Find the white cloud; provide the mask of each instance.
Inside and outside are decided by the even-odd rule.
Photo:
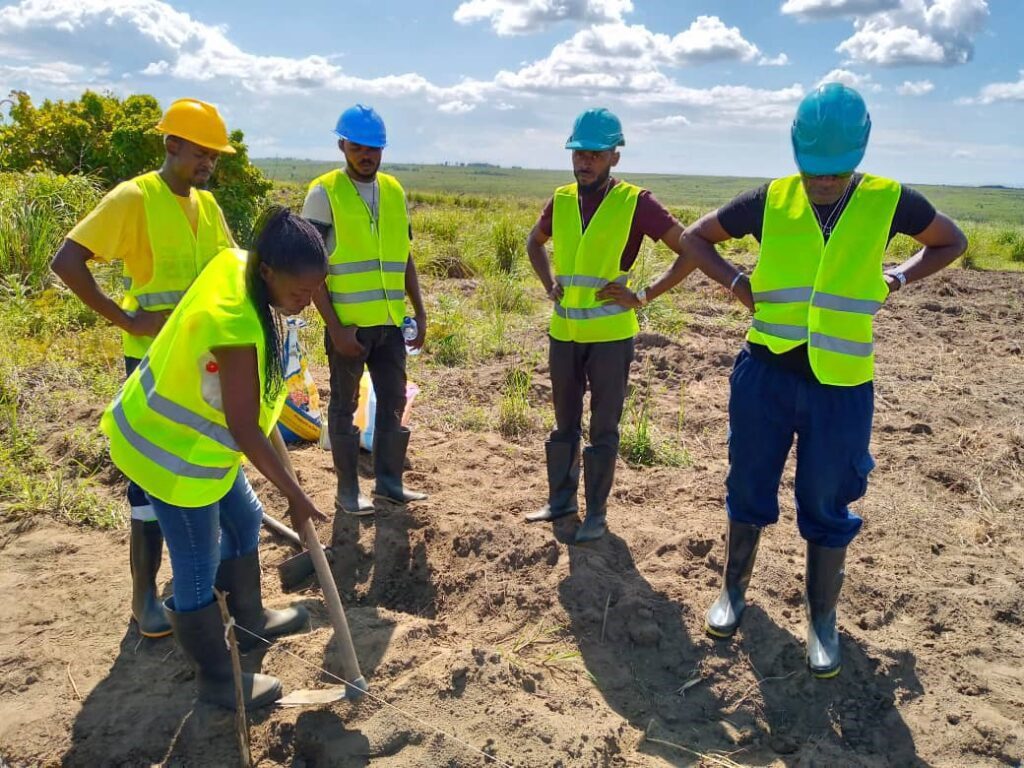
[[[503,36],[525,34],[540,31],[551,24],[565,20],[589,23],[621,22],[624,14],[633,11],[633,3],[629,0],[466,0],[458,6],[453,15],[455,21],[462,24],[468,24],[480,21],[489,21],[495,32]]]
[[[0,65],[0,79],[7,80],[19,79],[46,85],[62,85],[83,84],[89,82],[91,78],[86,75],[83,67],[63,62],[47,62],[36,65]]]
[[[473,111],[477,105],[471,103],[459,100],[442,103],[438,106],[438,110],[444,113],[457,115],[467,113]]]
[[[672,128],[683,127],[691,125],[691,121],[685,115],[670,115],[664,117],[658,118],[639,124],[639,128]]]
[[[758,66],[785,66],[789,64],[789,56],[785,53],[781,53],[774,57],[770,57],[762,56],[758,62]]]
[[[868,92],[880,92],[883,88],[874,82],[870,74],[859,74],[846,69],[834,69],[827,74],[819,81],[818,85],[831,82],[837,82],[855,89]]]
[[[974,42],[987,22],[989,11],[987,0],[786,0],[781,10],[804,20],[823,19],[844,16],[853,18],[854,33],[837,47],[837,51],[848,56],[850,61],[887,66],[964,64],[973,57]]]
[[[929,80],[923,80],[919,81],[906,81],[896,89],[899,94],[905,96],[923,96],[933,91],[935,87],[933,83]]]
[[[796,16],[805,19],[822,19],[867,14],[897,8],[902,0],[786,0],[782,7],[782,13]]]
[[[976,102],[987,105],[999,102],[1024,102],[1024,70],[1020,70],[1018,81],[994,83],[986,85],[982,88]]]

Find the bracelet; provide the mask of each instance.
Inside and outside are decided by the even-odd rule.
[[[745,273],[740,270],[737,273],[730,284],[729,289],[731,293],[733,293],[736,285],[741,278],[745,276]]]
[[[642,288],[636,295],[637,299],[642,307],[647,305],[647,288]]]

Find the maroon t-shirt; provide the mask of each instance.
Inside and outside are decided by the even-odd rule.
[[[628,238],[621,257],[620,267],[622,271],[628,271],[636,260],[644,235],[658,241],[674,226],[679,222],[653,195],[649,190],[642,190],[639,194]],[[584,232],[607,192],[603,188],[591,193],[581,193],[580,198],[582,219]],[[538,229],[548,237],[552,237],[553,197],[546,204],[537,222]],[[611,178],[608,189],[618,183],[617,179]]]

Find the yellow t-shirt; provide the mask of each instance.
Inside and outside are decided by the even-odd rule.
[[[144,284],[151,279],[153,271],[152,265],[153,257],[149,239],[142,191],[134,181],[130,180],[118,185],[103,198],[96,208],[92,211],[69,232],[67,238],[90,250],[97,260],[105,262],[119,260],[124,262],[126,272],[138,284]],[[199,203],[196,191],[191,188],[189,197],[174,195],[191,226],[193,233],[197,232],[199,213]],[[231,236],[221,213],[224,232]]]

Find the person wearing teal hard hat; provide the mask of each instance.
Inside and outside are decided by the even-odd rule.
[[[358,103],[342,112],[334,131],[346,163],[344,168],[333,170],[312,180],[301,213],[320,230],[331,258],[327,283],[313,300],[325,323],[325,339],[330,370],[331,395],[328,407],[328,431],[337,477],[336,510],[353,516],[372,515],[375,505],[360,493],[357,472],[361,436],[354,420],[364,366],[370,371],[377,403],[372,446],[376,499],[398,504],[424,500],[427,496],[404,488],[403,477],[410,433],[401,423],[406,403],[406,348],[421,349],[426,335],[427,318],[411,248],[412,236],[404,190],[396,178],[379,170],[387,140],[385,123],[375,109]],[[412,305],[416,328],[416,336],[407,341],[403,334],[407,297]]]
[[[713,638],[731,638],[741,620],[762,529],[779,519],[778,490],[786,459],[796,437],[795,497],[799,532],[806,541],[807,664],[815,678],[834,678],[842,666],[836,615],[847,549],[863,522],[848,506],[863,496],[874,461],[869,451],[873,412],[874,344],[872,319],[891,294],[946,267],[964,252],[968,243],[962,231],[915,190],[890,179],[856,171],[867,149],[872,124],[864,101],[856,91],[839,83],[826,83],[808,94],[799,105],[790,133],[798,174],[778,179],[739,196],[686,229],[684,247],[702,269],[727,288],[753,312],[753,320],[730,377],[726,555],[722,590],[705,616],[705,629]],[[761,244],[756,265],[750,276],[719,258],[714,244],[751,234]],[[911,236],[924,247],[898,266],[884,267],[886,246],[897,233]]]
[[[575,183],[557,188],[528,236],[527,249],[532,266],[554,306],[549,327],[549,358],[556,426],[545,445],[549,488],[547,505],[527,516],[527,522],[550,521],[577,514],[584,391],[591,389],[590,445],[582,451],[586,518],[573,536],[576,543],[592,541],[605,534],[607,500],[612,487],[619,444],[619,428],[639,324],[636,310],[678,283],[694,268],[682,255],[651,285],[634,293],[629,275],[645,236],[664,243],[679,254],[682,225],[649,191],[611,176],[620,159],[618,148],[626,145],[620,119],[605,108],[588,109],[578,116],[565,148],[571,150]],[[550,257],[545,245],[552,238],[555,252]]]

